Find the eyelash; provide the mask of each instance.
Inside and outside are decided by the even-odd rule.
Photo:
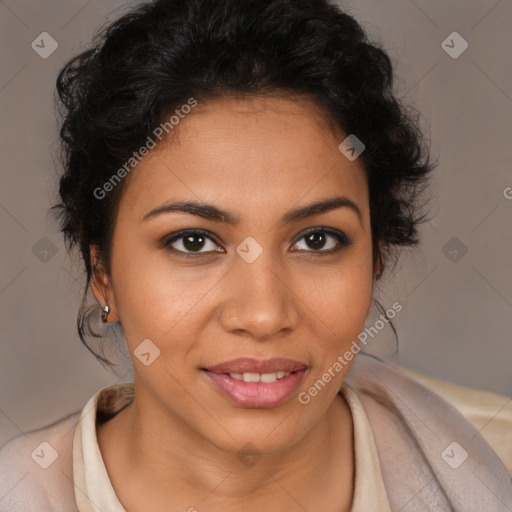
[[[298,250],[293,252],[308,252],[315,256],[332,255],[351,245],[351,241],[345,233],[335,231],[331,229],[322,227],[310,228],[303,232],[299,238],[294,243],[294,245],[307,236],[314,233],[323,233],[335,238],[338,244],[334,249],[326,250]],[[173,248],[171,244],[176,241],[190,235],[201,235],[207,238],[213,242],[219,245],[214,236],[210,233],[203,230],[196,229],[192,230],[184,230],[172,235],[163,241],[163,247],[177,254],[181,257],[188,258],[195,258],[207,254],[221,251],[187,252]]]

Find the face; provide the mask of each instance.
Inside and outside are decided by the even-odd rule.
[[[291,447],[325,417],[351,364],[337,359],[351,347],[362,329],[371,303],[374,276],[367,181],[360,159],[350,162],[337,148],[346,135],[332,132],[319,110],[309,101],[265,97],[240,100],[225,98],[198,105],[180,122],[171,139],[148,154],[130,174],[121,200],[113,236],[110,276],[94,281],[93,290],[100,303],[111,305],[110,321],[120,320],[134,365],[136,398],[140,411],[155,424],[172,424],[188,437],[200,438],[224,451],[235,453],[249,441],[265,454]],[[315,392],[308,392],[318,380],[325,382]]]

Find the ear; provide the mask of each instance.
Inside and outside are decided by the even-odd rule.
[[[383,264],[380,256],[378,256],[374,266],[375,279],[378,280],[381,278],[383,271]]]
[[[107,319],[110,322],[115,322],[119,320],[113,292],[111,286],[110,279],[100,260],[97,246],[91,244],[90,249],[90,257],[92,272],[90,285],[95,298],[102,308],[107,305],[111,308]]]
[[[382,255],[382,248],[383,250],[382,244],[379,244],[379,250],[375,259],[374,268],[373,267],[374,275],[374,283],[376,280],[380,280],[384,270],[384,265]]]

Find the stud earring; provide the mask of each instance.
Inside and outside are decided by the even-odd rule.
[[[110,312],[110,307],[107,305],[106,305],[102,308],[101,309],[102,313],[101,314],[101,318],[104,323],[107,323],[107,319],[108,315]]]

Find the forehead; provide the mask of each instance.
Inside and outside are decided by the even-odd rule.
[[[251,207],[261,208],[265,204],[294,203],[333,196],[338,192],[360,201],[363,210],[368,200],[367,182],[361,158],[351,162],[337,148],[347,135],[332,127],[327,117],[314,103],[305,99],[295,100],[276,97],[257,97],[244,99],[222,98],[197,105],[192,112],[182,118],[169,137],[145,157],[130,176],[122,202],[129,202],[130,210],[135,213],[172,199],[185,198],[218,203],[228,201],[240,209]]]

